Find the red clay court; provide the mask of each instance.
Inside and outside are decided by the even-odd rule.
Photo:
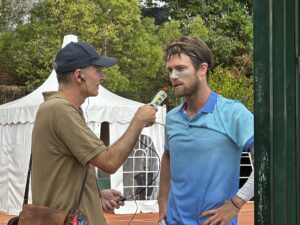
[[[254,225],[254,203],[248,203],[242,208],[240,212],[238,221],[238,225]],[[130,224],[131,225],[157,225],[157,222],[158,214],[154,213],[146,213],[144,214],[137,214],[133,220]],[[133,215],[134,214],[125,214],[119,215],[121,214],[105,214],[106,219],[108,225],[127,225],[130,220],[132,219]],[[0,214],[0,225],[6,225],[8,220],[13,216],[10,215]]]

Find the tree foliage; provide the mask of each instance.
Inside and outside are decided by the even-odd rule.
[[[26,21],[27,17],[28,14],[33,4],[38,1],[36,0],[0,0],[0,30],[11,29],[13,29],[18,23]]]
[[[209,0],[162,0],[166,4],[160,8],[163,12],[165,21],[172,20],[176,20],[181,21],[181,25],[185,27],[188,21],[198,16],[202,18],[205,26],[209,29],[209,38],[208,43],[214,52],[216,64],[234,64],[234,58],[243,55],[251,55],[252,51],[252,39],[253,34],[252,23],[252,1],[248,0],[217,0],[213,1]],[[145,5],[157,7],[155,1],[151,0],[147,0]],[[225,45],[227,48],[223,49]]]
[[[184,35],[199,37],[208,43],[212,49],[218,66],[213,72],[216,78],[212,83],[212,87],[227,95],[238,94],[235,89],[244,87],[252,73],[252,60],[251,56],[252,44],[251,1],[233,0],[218,0],[214,1],[204,0],[191,0],[187,1],[179,0],[166,0],[164,6],[160,6],[162,14],[159,24],[156,17],[143,16],[139,0],[79,0],[75,1],[63,0],[11,0],[15,4],[8,4],[9,0],[0,0],[1,7],[0,12],[0,71],[11,74],[24,80],[29,90],[33,90],[45,80],[52,70],[52,63],[57,52],[61,48],[63,37],[68,34],[77,35],[81,41],[86,41],[93,44],[100,53],[120,59],[116,66],[105,70],[107,78],[103,85],[113,91],[145,93],[154,92],[163,87],[169,85],[169,80],[165,67],[163,56],[163,49],[167,43]],[[144,3],[150,7],[153,1],[148,0]],[[240,92],[247,100],[248,93]],[[22,2],[27,2],[26,7],[20,7]],[[245,73],[248,77],[243,76]]]
[[[228,98],[237,99],[243,103],[247,108],[253,111],[254,102],[253,99],[254,90],[253,85],[253,79],[244,76],[231,70],[230,68],[224,68],[218,65],[214,70],[213,74],[212,74],[209,82],[210,86],[215,92]]]

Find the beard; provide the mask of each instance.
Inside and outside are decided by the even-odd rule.
[[[183,86],[181,90],[174,90],[175,92],[176,97],[189,97],[194,95],[199,91],[200,87],[200,82],[199,77],[195,74],[197,73],[193,74],[194,78],[195,78],[193,83],[188,86]]]

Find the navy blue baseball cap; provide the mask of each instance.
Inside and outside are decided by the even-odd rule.
[[[57,74],[61,74],[74,71],[80,68],[84,68],[88,66],[93,65],[101,67],[110,67],[116,64],[118,60],[115,58],[100,55],[92,45],[86,42],[72,42],[68,44],[57,53],[53,66]]]

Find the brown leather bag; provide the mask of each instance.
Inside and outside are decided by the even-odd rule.
[[[19,220],[18,225],[69,225],[73,224],[73,217],[71,213],[67,211],[63,210],[49,208],[49,207],[26,204],[28,205],[24,205],[22,210],[19,216]]]
[[[40,206],[31,204],[27,204],[28,202],[29,183],[31,170],[32,156],[30,160],[25,192],[24,196],[23,207],[18,217],[14,217],[8,221],[8,225],[73,225],[73,219],[77,211],[78,211],[83,192],[87,176],[88,170],[88,166],[86,166],[86,170],[84,178],[82,184],[78,201],[76,202],[74,206],[70,211],[50,208],[46,206]]]
[[[18,217],[14,217],[9,220],[7,224],[8,225],[18,225],[19,217],[17,216]]]

